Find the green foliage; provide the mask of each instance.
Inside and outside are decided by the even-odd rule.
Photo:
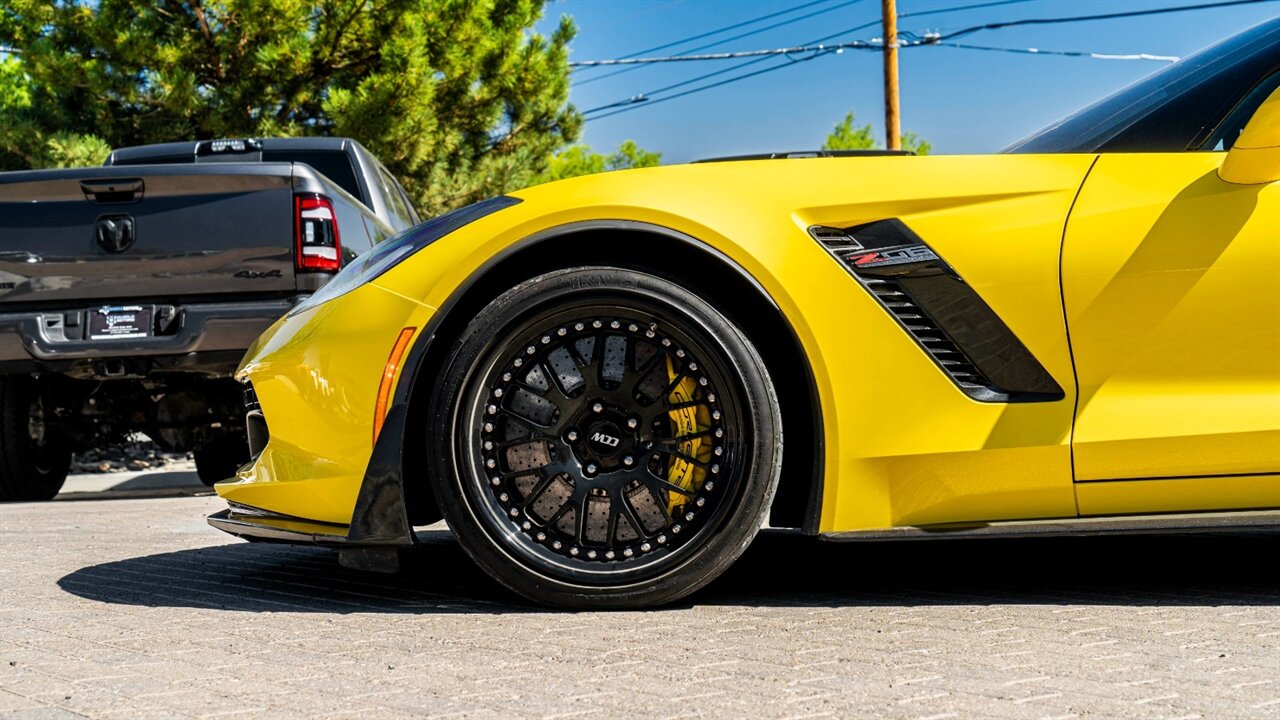
[[[912,131],[908,131],[901,136],[901,145],[902,149],[914,152],[917,155],[922,156],[930,154],[932,147],[931,143]]]
[[[578,139],[582,118],[568,103],[567,45],[576,31],[566,16],[548,38],[531,30],[543,11],[543,0],[6,0],[0,8],[0,43],[22,50],[22,68],[30,81],[17,92],[7,63],[0,76],[0,127],[13,125],[4,104],[24,104],[23,121],[48,152],[65,159],[92,156],[65,144],[77,136],[95,135],[112,146],[215,137],[337,135],[358,138],[403,181],[423,212],[431,214],[525,185],[541,175],[554,151]],[[65,133],[55,150],[48,147],[55,133]],[[36,152],[18,154],[34,165]]]
[[[850,111],[828,136],[822,147],[825,150],[853,150],[876,149],[881,147],[873,134],[871,123],[860,126],[854,126],[855,116],[854,112]],[[931,144],[914,132],[907,132],[901,136],[902,149],[914,152],[918,155],[928,155],[932,148]]]
[[[872,127],[870,123],[854,128],[855,113],[851,111],[835,127],[827,137],[821,148],[825,150],[854,150],[873,149],[879,147],[872,133]]]
[[[546,182],[613,170],[617,170],[655,166],[661,162],[661,153],[647,151],[641,148],[633,140],[625,140],[612,155],[606,155],[592,152],[586,145],[576,144],[568,147],[552,156],[546,171],[538,178],[537,182]]]
[[[62,168],[96,166],[101,165],[106,159],[112,147],[96,136],[71,133],[57,133],[45,139],[41,154],[37,159],[40,167],[53,168]]]

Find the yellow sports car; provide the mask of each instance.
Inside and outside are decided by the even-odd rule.
[[[820,156],[718,161],[597,175],[526,189],[436,218],[375,247],[267,331],[248,352],[238,376],[248,389],[252,462],[215,488],[230,506],[209,521],[242,538],[336,545],[344,565],[389,570],[417,527],[444,517],[467,552],[494,578],[535,601],[567,607],[636,607],[668,602],[702,587],[730,566],[765,523],[835,540],[1280,525],[1280,21],[1276,19],[1191,56],[992,157]]]

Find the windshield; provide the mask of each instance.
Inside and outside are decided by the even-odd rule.
[[[1176,152],[1194,148],[1253,87],[1280,64],[1280,19],[1263,23],[1181,60],[1006,148],[1004,152],[1030,153],[1113,152]]]

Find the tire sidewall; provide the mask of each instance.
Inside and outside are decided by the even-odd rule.
[[[492,576],[516,592],[544,604],[580,608],[642,607],[666,603],[698,590],[719,575],[740,556],[762,525],[777,485],[782,453],[781,428],[777,397],[763,362],[747,338],[712,306],[681,287],[653,275],[611,267],[580,267],[552,272],[517,285],[480,311],[453,348],[431,403],[427,446],[432,449],[431,481],[446,520],[468,554]],[[471,471],[456,442],[459,415],[471,389],[471,383],[493,348],[494,340],[536,314],[587,295],[625,302],[628,297],[668,308],[718,344],[717,350],[737,383],[745,429],[746,452],[736,492],[718,525],[705,529],[700,544],[674,565],[645,580],[614,586],[584,585],[548,575],[533,567],[502,546],[503,528],[490,527],[483,510],[476,508]]]
[[[24,376],[0,377],[0,501],[40,501],[49,500],[56,496],[64,484],[70,469],[71,451],[56,429],[46,425],[46,446],[38,448],[30,435],[29,426],[33,404],[41,389],[34,379]]]

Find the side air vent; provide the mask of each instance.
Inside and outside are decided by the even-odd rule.
[[[933,320],[915,302],[899,283],[893,280],[872,278],[864,281],[864,285],[934,359],[943,370],[959,385],[966,388],[988,388],[991,383]]]
[[[847,228],[817,226],[809,227],[809,234],[835,257],[903,328],[962,392],[977,400],[988,402],[1032,402],[1061,400],[1065,395],[1060,386],[980,296],[927,243],[897,218]]]
[[[822,245],[832,251],[843,250],[863,249],[862,245],[850,235],[846,229],[827,226],[811,226],[809,230],[810,235]]]

